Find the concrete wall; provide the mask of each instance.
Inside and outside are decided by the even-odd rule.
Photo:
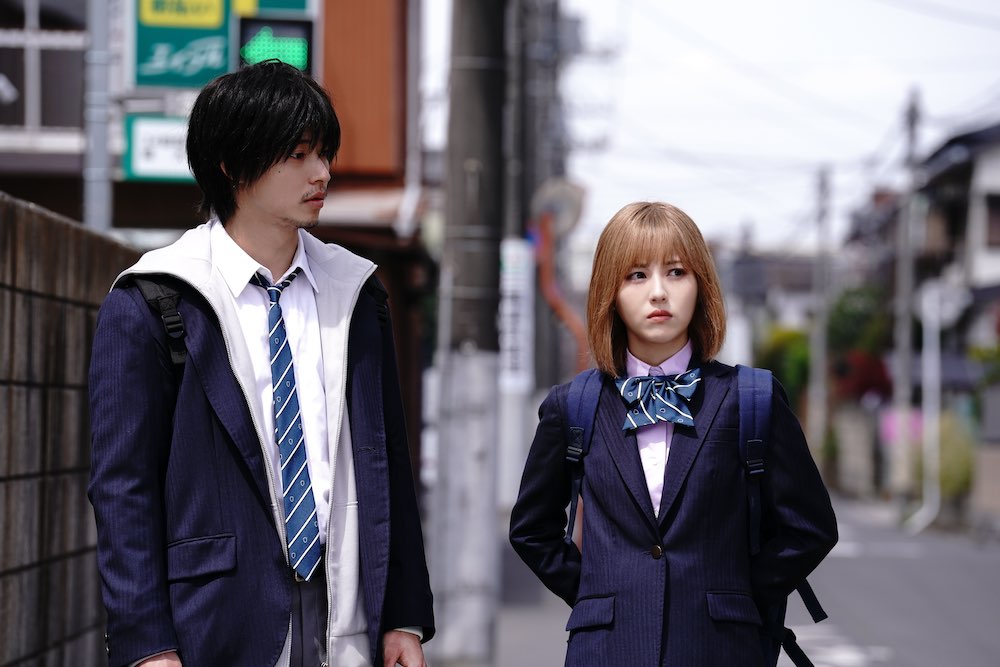
[[[0,523],[0,666],[105,665],[103,615],[95,557],[96,538],[92,511],[85,494],[89,475],[89,428],[87,402],[87,370],[97,309],[115,275],[137,257],[136,252],[43,209],[0,193]]]
[[[974,520],[987,517],[1000,527],[1000,486],[997,482],[1000,477],[1000,444],[981,444],[977,449],[974,464],[974,475],[973,488],[970,501],[970,508]]]

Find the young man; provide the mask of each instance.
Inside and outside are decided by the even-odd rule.
[[[205,87],[192,110],[187,141],[188,159],[203,194],[202,211],[211,218],[170,246],[148,253],[118,278],[99,315],[90,374],[93,457],[89,495],[95,511],[111,665],[259,666],[425,666],[421,644],[434,634],[432,602],[408,454],[394,352],[382,288],[373,274],[375,265],[339,247],[321,243],[304,230],[316,226],[340,140],[340,125],[325,90],[294,68],[272,60],[222,76]],[[148,277],[178,290],[186,354],[183,364],[174,364],[164,325],[134,283]]]

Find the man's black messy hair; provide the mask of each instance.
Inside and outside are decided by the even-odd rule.
[[[235,191],[253,184],[272,166],[288,157],[303,137],[308,137],[311,149],[319,146],[322,155],[332,161],[340,147],[341,131],[339,121],[327,92],[311,77],[292,66],[277,60],[268,60],[216,78],[201,91],[190,114],[186,147],[189,165],[202,192],[201,213],[207,218],[214,214],[225,224],[236,210]]]

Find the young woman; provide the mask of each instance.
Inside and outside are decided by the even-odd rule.
[[[836,518],[800,426],[775,383],[765,479],[762,485],[761,550],[750,557],[745,465],[738,444],[739,411],[735,369],[714,360],[725,335],[725,311],[718,277],[705,241],[693,221],[681,210],[664,203],[636,203],[625,206],[613,217],[598,240],[588,298],[588,336],[603,384],[582,486],[582,545],[564,541],[572,473],[565,459],[568,384],[555,387],[545,399],[511,519],[510,538],[515,550],[545,585],[571,605],[566,666],[763,667],[758,606],[784,599],[818,564],[837,541]],[[643,388],[629,377],[678,376],[678,390],[666,397],[680,422],[655,420],[648,426],[622,396]]]

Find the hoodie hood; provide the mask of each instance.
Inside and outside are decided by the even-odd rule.
[[[214,274],[212,262],[210,237],[212,225],[222,224],[214,219],[185,232],[178,240],[167,246],[144,253],[136,263],[119,274],[111,287],[117,286],[122,279],[129,275],[152,274],[164,274],[177,277],[209,297],[218,284],[219,277]],[[337,245],[324,243],[307,233],[301,233],[299,237],[305,248],[311,271],[319,271],[339,289],[359,287],[376,268],[375,264]]]

